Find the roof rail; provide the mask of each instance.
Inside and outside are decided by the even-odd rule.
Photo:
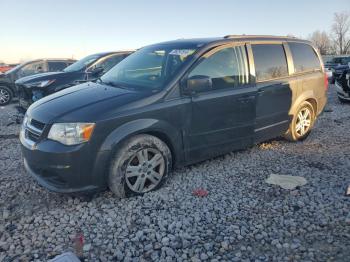
[[[296,39],[296,37],[292,36],[281,36],[265,35],[248,35],[242,34],[244,35],[225,35],[224,37],[225,39],[236,38],[285,38]]]

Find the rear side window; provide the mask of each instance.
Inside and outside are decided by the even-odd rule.
[[[53,62],[48,62],[49,70],[50,71],[52,72],[57,71],[62,71],[66,66],[67,68],[67,63],[65,62],[60,62],[57,61]]]
[[[283,77],[288,75],[288,69],[286,57],[284,49],[282,44],[253,44],[252,47],[255,65],[256,75],[257,81],[271,80],[271,79]]]
[[[294,64],[295,72],[297,73],[319,69],[321,68],[320,62],[318,57],[314,50],[310,45],[302,43],[296,43],[290,42],[288,44],[290,48],[292,55]]]
[[[196,76],[207,76],[211,78],[213,86],[213,89],[217,89],[230,88],[250,83],[249,82],[248,68],[246,51],[244,46],[236,46],[222,49],[211,55],[205,58],[193,69],[189,75],[189,78]]]

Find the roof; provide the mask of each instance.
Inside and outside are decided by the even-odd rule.
[[[309,41],[289,36],[282,36],[262,35],[227,35],[223,37],[202,38],[184,39],[178,39],[176,40],[159,43],[157,44],[162,45],[180,44],[187,45],[204,45],[206,44],[218,42],[218,43],[223,42],[223,43],[233,41],[298,41],[303,42],[310,43]]]

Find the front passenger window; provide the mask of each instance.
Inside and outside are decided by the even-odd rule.
[[[198,64],[192,71],[189,75],[189,78],[196,76],[206,76],[212,79],[212,83],[213,89],[219,89],[230,88],[250,83],[249,82],[248,68],[246,51],[244,46],[236,46],[219,50],[213,54],[208,57],[202,57],[203,61]]]

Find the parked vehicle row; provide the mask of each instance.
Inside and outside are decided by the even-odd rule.
[[[210,158],[230,151],[244,148],[281,135],[292,141],[304,140],[310,133],[318,116],[323,110],[327,100],[326,95],[328,84],[321,57],[310,42],[295,38],[247,35],[200,39],[184,39],[146,46],[134,52],[97,79],[68,88],[37,100],[27,110],[20,133],[25,168],[40,184],[53,191],[66,193],[75,192],[89,192],[109,188],[119,197],[142,194],[159,188],[175,166],[183,166]]]
[[[16,81],[16,85],[19,95],[19,105],[26,110],[32,103],[48,95],[72,86],[82,82],[95,80],[105,73],[131,53],[131,51],[125,51],[123,52],[109,52],[90,55],[70,65],[61,71],[62,70],[55,70],[55,72],[46,73],[29,76],[20,79]]]
[[[0,106],[6,105],[11,102],[13,97],[17,96],[17,91],[15,87],[15,81],[23,77],[37,74],[45,72],[60,71],[66,67],[74,63],[76,60],[68,59],[37,59],[39,60],[34,60],[23,63],[11,69],[4,74],[0,74]]]

